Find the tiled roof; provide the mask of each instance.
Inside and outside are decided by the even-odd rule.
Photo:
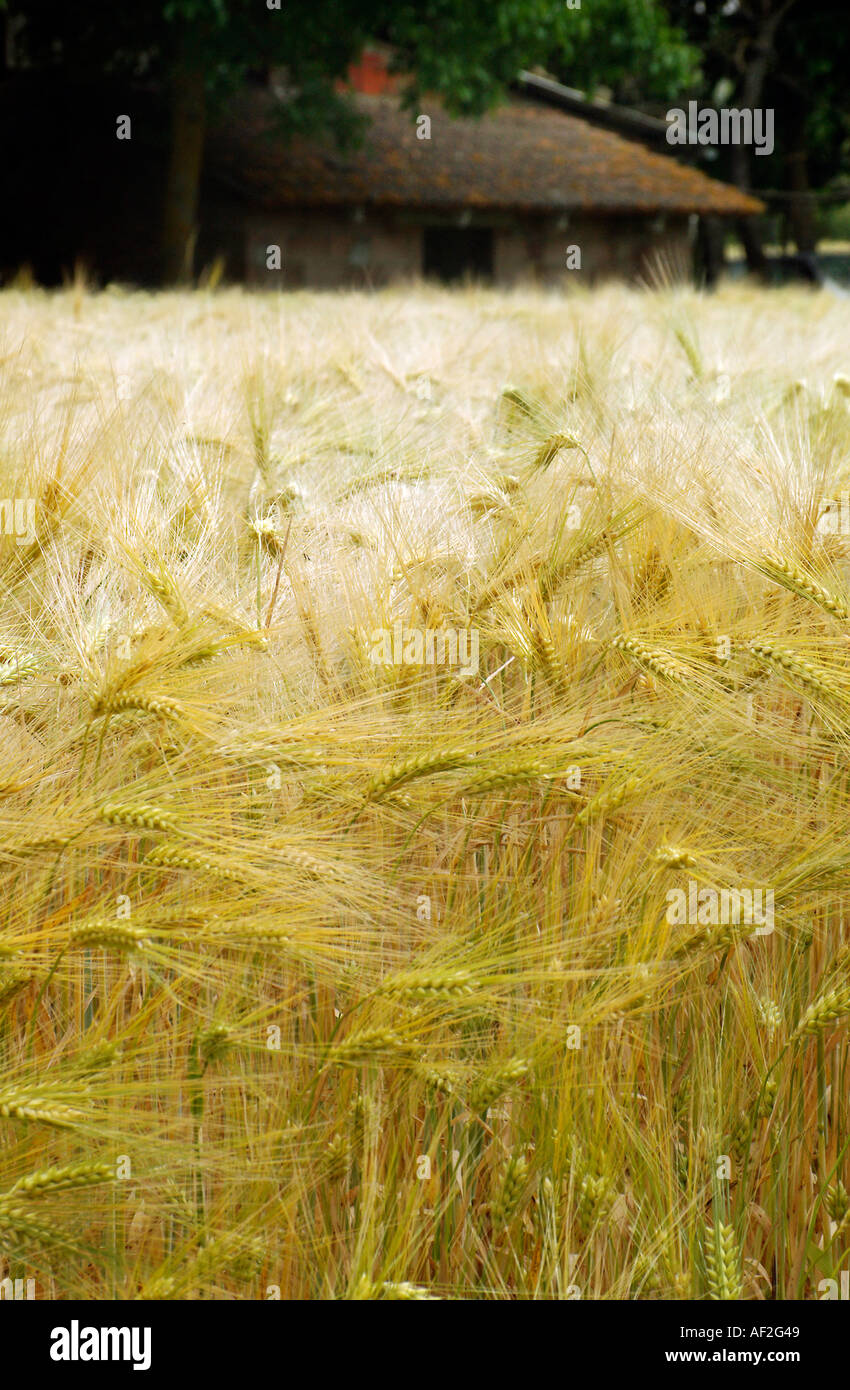
[[[276,101],[270,91],[243,91],[229,110],[226,119],[212,132],[209,144],[209,171],[249,199],[267,208],[353,204],[446,208],[467,207],[549,212],[577,210],[612,213],[664,212],[738,215],[762,211],[760,202],[698,171],[565,113],[514,100],[478,120],[450,118],[434,98],[423,102],[422,110],[431,120],[430,140],[417,138],[415,118],[400,109],[394,96],[357,94],[352,101],[371,121],[362,147],[343,154],[329,142],[297,137],[290,144],[269,133]]]

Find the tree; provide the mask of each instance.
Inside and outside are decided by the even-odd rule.
[[[811,172],[825,179],[840,169],[850,130],[846,97],[846,71],[850,48],[846,19],[846,0],[818,0],[817,5],[798,0],[670,0],[671,16],[703,54],[704,83],[701,95],[718,104],[773,108],[776,113],[776,153],[771,157],[752,161],[748,147],[739,144],[730,149],[731,174],[736,184],[746,191],[767,187],[780,190],[798,252],[815,251],[816,224],[811,186]],[[741,229],[750,270],[761,271],[766,266],[757,219],[747,218]]]
[[[188,277],[192,270],[205,133],[210,112],[259,65],[284,69],[292,98],[281,111],[281,126],[290,132],[331,131],[340,140],[357,138],[357,121],[334,87],[369,40],[384,41],[395,50],[395,69],[408,75],[402,98],[413,110],[425,90],[441,95],[452,114],[479,114],[496,103],[521,68],[555,62],[584,84],[625,85],[636,52],[659,88],[668,87],[691,69],[693,55],[666,21],[657,0],[596,0],[583,11],[562,0],[428,0],[315,0],[233,0],[154,0],[145,6],[115,5],[114,0],[86,0],[72,6],[65,0],[43,0],[34,12],[27,11],[20,39],[33,63],[84,72],[118,74],[155,80],[170,92],[170,151],[163,206],[162,274],[166,282]]]
[[[682,91],[699,83],[701,54],[672,20],[662,0],[593,0],[575,11],[565,11],[558,48],[550,56],[549,65],[553,73],[570,85],[592,93],[599,88],[609,88],[615,100],[628,105],[645,106],[679,99]]]

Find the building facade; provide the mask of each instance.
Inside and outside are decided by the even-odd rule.
[[[479,120],[451,118],[437,99],[423,99],[420,112],[404,110],[393,78],[369,54],[351,75],[352,101],[365,133],[359,146],[343,151],[319,140],[285,140],[275,133],[275,85],[244,91],[210,136],[202,222],[202,255],[223,255],[227,275],[255,285],[289,287],[377,286],[421,276],[447,282],[472,278],[505,286],[529,280],[556,285],[580,269],[583,281],[650,278],[659,267],[685,276],[691,271],[694,233],[699,218],[726,219],[761,211],[760,202],[698,171],[571,113],[518,96]]]

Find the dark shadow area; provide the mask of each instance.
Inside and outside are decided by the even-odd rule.
[[[490,282],[493,274],[493,231],[489,228],[426,227],[423,233],[423,273],[425,278],[438,280],[442,283],[456,283],[468,278]]]

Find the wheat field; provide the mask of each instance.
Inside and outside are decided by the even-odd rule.
[[[850,999],[848,746],[850,742],[850,361],[847,301],[818,292],[730,287],[709,298],[684,288],[576,292],[398,289],[373,294],[93,293],[81,280],[58,292],[6,289],[0,318],[2,891],[0,938],[0,1278],[35,1278],[39,1297],[111,1299],[813,1299],[831,1297],[850,1256]]]

